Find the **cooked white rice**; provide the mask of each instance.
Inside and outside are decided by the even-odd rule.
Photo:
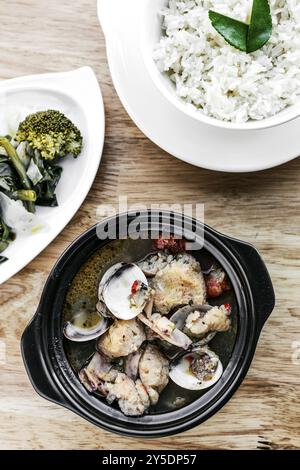
[[[212,26],[208,16],[208,10],[211,9],[245,22],[251,13],[252,0],[169,0],[169,7],[162,12],[164,19],[164,34],[154,52],[154,58],[161,72],[167,72],[175,83],[177,93],[180,98],[201,110],[207,115],[224,121],[243,122],[250,120],[260,120],[274,115],[284,108],[297,102],[300,94],[300,0],[269,0],[273,23],[273,33],[271,38],[263,48],[251,54],[244,53],[227,44]]]

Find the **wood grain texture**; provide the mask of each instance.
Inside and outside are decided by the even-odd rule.
[[[70,224],[42,254],[8,282],[0,287],[0,449],[257,449],[300,449],[300,407],[299,403],[300,363],[292,363],[293,343],[300,342],[300,232],[300,159],[273,170],[255,174],[236,175],[220,174],[194,168],[173,158],[150,142],[133,124],[120,103],[112,84],[107,64],[104,38],[96,19],[96,0],[11,0],[7,2],[1,1],[0,53],[1,57],[0,78],[4,79],[34,73],[66,71],[84,65],[92,65],[102,86],[106,109],[107,128],[103,160],[92,189],[83,205]],[[22,332],[34,313],[46,278],[56,259],[74,238],[97,221],[96,206],[101,203],[115,204],[119,193],[128,194],[130,202],[204,203],[206,222],[217,229],[255,244],[266,261],[273,279],[277,297],[277,306],[262,334],[252,366],[245,381],[233,398],[217,415],[193,430],[174,437],[155,440],[127,439],[99,430],[73,414],[37,396],[30,384],[24,369],[20,353],[20,339]]]

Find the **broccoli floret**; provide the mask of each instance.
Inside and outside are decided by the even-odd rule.
[[[35,113],[28,116],[24,121],[20,123],[15,139],[19,142],[26,141],[32,149],[39,151],[42,157],[46,160],[53,160],[59,157],[63,157],[69,154],[76,158],[80,153],[82,149],[82,135],[76,126],[61,112],[54,110],[48,110]]]

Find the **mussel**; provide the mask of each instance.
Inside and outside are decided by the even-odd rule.
[[[223,373],[223,366],[218,356],[206,346],[202,348],[197,348],[175,360],[170,369],[170,377],[174,383],[185,389],[192,390],[202,390],[210,387],[216,383],[221,377]]]

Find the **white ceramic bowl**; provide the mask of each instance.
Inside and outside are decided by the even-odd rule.
[[[264,129],[280,125],[292,120],[300,116],[300,102],[294,105],[288,107],[274,116],[258,121],[249,121],[245,123],[234,123],[222,121],[205,115],[191,105],[186,103],[177,96],[175,86],[166,74],[164,74],[159,71],[153,58],[153,52],[162,35],[162,19],[160,13],[161,9],[169,4],[169,0],[140,0],[140,26],[139,37],[140,45],[144,61],[148,72],[152,80],[162,95],[179,110],[197,121],[225,129],[238,130],[253,130]]]

